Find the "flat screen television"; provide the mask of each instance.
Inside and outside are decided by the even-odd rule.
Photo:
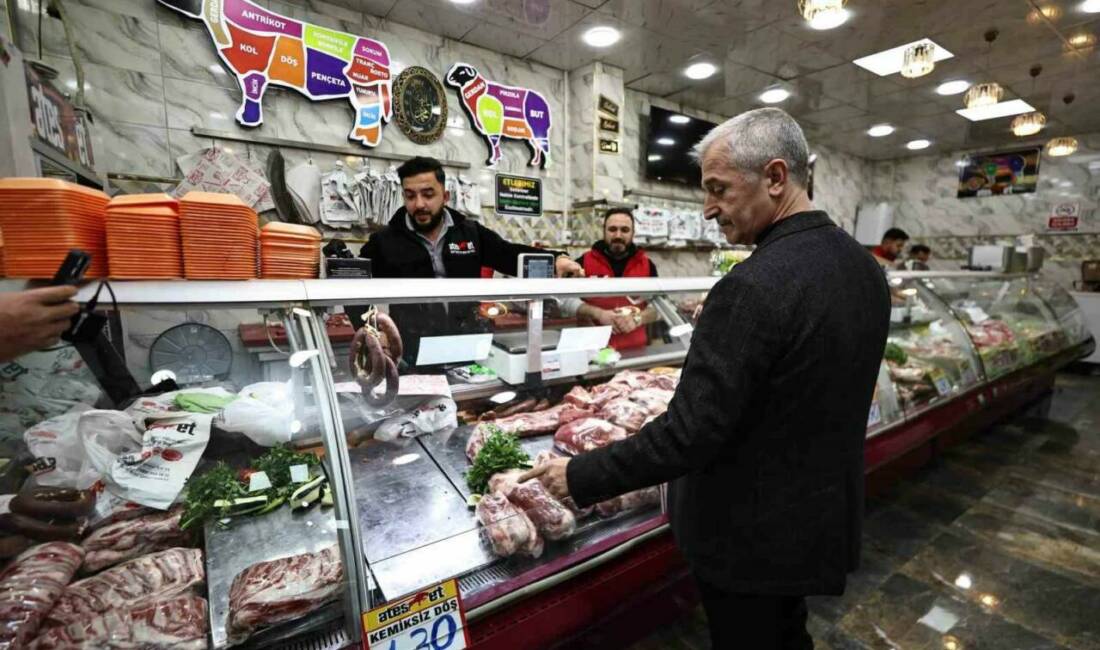
[[[1025,149],[971,155],[959,163],[958,198],[1025,193],[1035,192],[1038,180],[1041,149],[1037,147]]]
[[[716,125],[710,122],[652,106],[648,118],[645,160],[645,176],[648,180],[675,182],[699,187],[701,180],[701,171],[699,166],[690,155],[692,148]]]

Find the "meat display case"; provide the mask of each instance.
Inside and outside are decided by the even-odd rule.
[[[690,346],[692,310],[716,278],[648,278],[617,280],[372,280],[114,283],[126,366],[143,389],[158,369],[150,360],[172,359],[177,372],[230,356],[214,373],[186,370],[182,389],[221,387],[236,395],[255,382],[275,377],[287,387],[281,425],[258,428],[321,455],[335,505],[298,512],[285,507],[266,514],[208,523],[200,545],[205,546],[210,647],[226,647],[227,587],[244,566],[336,546],[343,575],[323,600],[337,601],[256,633],[245,646],[279,648],[363,647],[361,613],[449,578],[457,578],[472,644],[480,648],[542,647],[584,632],[599,622],[602,638],[619,646],[636,626],[618,626],[615,612],[630,609],[654,624],[669,615],[667,593],[691,594],[686,570],[674,547],[660,503],[654,499],[617,513],[576,514],[571,535],[545,542],[541,554],[502,556],[472,507],[466,448],[478,414],[534,398],[557,404],[574,386],[596,386],[624,371],[681,367]],[[1061,288],[1035,277],[971,273],[899,272],[888,274],[893,303],[889,340],[868,422],[865,456],[868,473],[934,450],[955,435],[982,426],[1050,390],[1055,370],[1088,354],[1094,346],[1075,303]],[[401,390],[395,402],[380,408],[366,405],[349,362],[346,320],[334,325],[340,311],[357,315],[370,306],[393,314],[393,306],[452,303],[479,313],[481,337],[434,340],[400,366]],[[72,357],[57,351],[24,357],[0,379],[0,435],[14,457],[26,428],[73,407],[107,406],[92,376]],[[593,354],[602,342],[597,333],[557,311],[566,299],[623,295],[650,308],[649,346],[615,355]],[[215,458],[241,468],[264,449],[224,425],[225,413],[218,413],[200,472]],[[489,352],[521,355],[525,373],[513,383],[458,370],[486,360]],[[449,393],[463,422],[416,436],[415,427],[438,428],[441,420],[431,417],[414,424],[416,406],[440,392]],[[265,370],[242,337],[258,325],[269,341]],[[531,459],[555,446],[553,431],[519,439]],[[163,339],[162,333],[182,325],[206,325],[227,340],[211,335]],[[170,348],[157,339],[186,347],[174,357],[154,354]],[[493,317],[506,312],[508,326],[494,330]],[[8,470],[6,493],[19,487]],[[21,287],[21,283],[0,282],[3,291]],[[85,287],[78,298],[89,299],[95,287]],[[425,380],[423,375],[441,372],[446,379]],[[527,329],[516,344],[516,323]]]

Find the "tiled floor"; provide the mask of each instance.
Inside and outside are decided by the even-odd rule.
[[[880,498],[868,502],[862,570],[850,577],[844,597],[810,599],[810,628],[819,649],[1041,650],[1061,648],[1100,650],[1100,376],[1061,374],[1048,417],[1018,416],[964,442]],[[633,646],[628,650],[708,649],[705,615],[697,608],[693,615]]]

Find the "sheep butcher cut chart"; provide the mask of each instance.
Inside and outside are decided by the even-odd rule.
[[[446,83],[457,88],[462,100],[462,104],[475,128],[487,139],[491,154],[486,165],[493,166],[502,157],[501,144],[502,137],[525,140],[534,153],[529,165],[537,166],[549,163],[550,145],[551,113],[546,99],[534,90],[507,86],[486,80],[473,65],[462,62],[453,64],[446,76]]]
[[[255,127],[263,122],[262,99],[268,84],[293,88],[311,100],[348,99],[355,111],[355,120],[348,138],[374,147],[381,142],[383,124],[392,118],[390,58],[387,47],[379,41],[317,26],[282,16],[245,0],[157,0],[162,4],[186,15],[204,22],[222,60],[236,75],[243,93],[242,103],[236,115],[237,121],[244,126]]]

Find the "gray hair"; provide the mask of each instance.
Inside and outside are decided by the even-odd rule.
[[[807,142],[800,126],[790,115],[781,109],[768,107],[747,111],[722,123],[713,129],[693,148],[692,155],[700,164],[707,150],[716,143],[724,143],[729,163],[737,170],[759,175],[770,160],[781,159],[786,162],[790,178],[804,189],[808,183],[809,152]]]

